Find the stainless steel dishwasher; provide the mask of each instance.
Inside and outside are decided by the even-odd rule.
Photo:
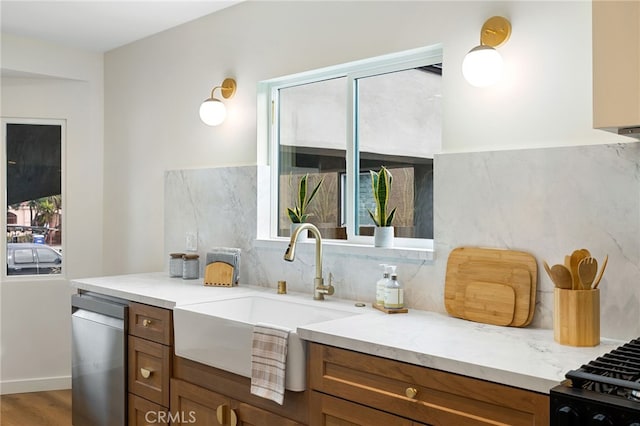
[[[127,319],[128,310],[127,301],[94,293],[87,292],[72,296],[72,426],[103,426],[126,425],[126,403]]]

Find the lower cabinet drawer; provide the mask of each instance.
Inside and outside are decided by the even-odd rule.
[[[374,425],[395,426],[418,426],[418,424],[404,418],[348,401],[327,395],[319,392],[313,391],[310,396],[310,426],[370,426]]]
[[[177,426],[191,424],[195,425],[210,426],[223,424],[218,421],[218,411],[219,407],[228,406],[228,398],[219,394],[181,380],[171,379],[171,412],[179,414],[179,419],[175,420],[173,424]]]
[[[419,422],[432,425],[507,425],[514,426],[549,425],[549,399],[547,395],[397,361],[328,346],[311,343],[309,354],[309,380],[311,389]]]
[[[190,424],[208,426],[218,425],[259,426],[303,426],[302,424],[276,414],[184,381],[176,379],[171,379],[171,409],[172,415],[177,417],[173,424],[177,426]]]
[[[144,426],[169,425],[170,421],[169,412],[166,407],[154,403],[130,393],[128,396],[128,426]]]
[[[167,345],[173,345],[173,331],[172,312],[171,310],[143,304],[131,302],[129,308],[129,334],[149,340]]]
[[[128,383],[130,392],[165,407],[169,407],[169,381],[171,373],[171,348],[167,346],[133,336],[129,336],[128,344],[129,346],[128,352],[129,358]]]

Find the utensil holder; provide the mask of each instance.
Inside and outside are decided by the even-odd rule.
[[[563,345],[578,346],[597,346],[600,342],[600,300],[599,289],[581,290],[575,290],[554,288],[554,340]]]

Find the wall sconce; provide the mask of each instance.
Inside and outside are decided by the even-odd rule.
[[[201,120],[206,124],[210,126],[216,126],[222,123],[226,117],[226,107],[222,101],[214,97],[214,91],[219,88],[224,99],[229,99],[234,96],[236,89],[236,80],[227,77],[222,83],[221,86],[217,86],[212,89],[210,97],[203,102],[200,107],[199,112]]]
[[[462,70],[465,79],[472,85],[478,87],[485,87],[494,84],[502,78],[503,64],[502,57],[495,48],[500,46],[506,42],[509,38],[511,33],[511,24],[506,18],[499,16],[495,16],[488,19],[484,24],[481,31],[480,45],[475,47],[468,52],[463,61]]]

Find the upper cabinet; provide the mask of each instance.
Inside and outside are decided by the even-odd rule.
[[[623,128],[640,127],[640,0],[623,1],[593,0],[592,5],[593,45],[593,127],[616,132]]]

